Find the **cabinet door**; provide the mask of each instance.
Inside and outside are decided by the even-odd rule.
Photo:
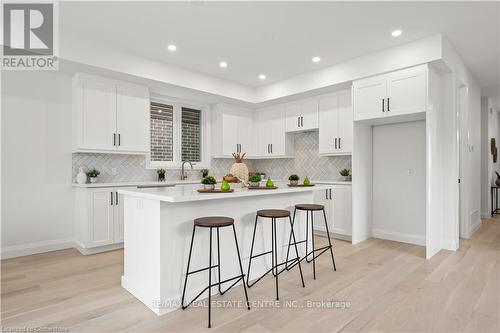
[[[372,78],[366,79],[354,82],[353,87],[353,100],[354,120],[372,119],[382,117],[385,115],[384,111],[386,107],[385,103],[386,93],[386,76],[379,76]]]
[[[353,118],[351,102],[351,94],[343,94],[339,96],[338,111],[338,147],[337,152],[344,154],[351,154],[353,145]]]
[[[290,132],[299,131],[301,130],[301,118],[300,120],[301,112],[301,104],[297,103],[292,103],[294,104],[290,104],[286,105],[285,110],[285,115],[286,119],[285,128],[286,132]]]
[[[150,131],[149,98],[149,94],[147,89],[139,87],[117,85],[117,142],[118,150],[136,152],[149,152]]]
[[[314,191],[313,198],[314,203],[322,205],[325,207],[325,212],[327,219],[328,223],[329,231],[332,232],[331,227],[332,216],[331,212],[332,205],[332,201],[330,198],[330,192],[333,196],[333,191],[331,187],[326,188]],[[326,232],[325,223],[324,225],[323,217],[320,213],[315,213],[315,217],[314,222],[315,229],[320,230]]]
[[[235,111],[225,107],[222,113],[222,151],[223,155],[229,155],[229,156],[233,153],[237,152],[238,134],[237,136],[238,126],[238,116]]]
[[[116,150],[114,137],[116,130],[116,85],[109,83],[90,80],[85,79],[81,83],[81,104],[81,127],[82,135],[80,143],[77,148],[83,149],[104,150]]]
[[[426,111],[426,81],[427,71],[426,67],[419,67],[402,70],[389,74],[387,80],[387,115],[399,115]]]
[[[302,111],[300,116],[301,130],[309,130],[318,128],[318,100],[312,101],[307,101],[302,104]]]
[[[256,120],[255,124],[256,128],[255,145],[254,151],[257,156],[267,156],[271,153],[269,151],[269,147],[271,140],[271,135],[270,130],[271,132],[272,125],[267,119],[267,113],[269,110],[268,109],[257,112],[255,116]]]
[[[124,204],[123,206],[124,200],[124,196],[117,193],[118,188],[114,188],[114,219],[115,217],[114,224],[114,243],[119,243],[124,242]],[[135,188],[134,186],[129,188]],[[122,189],[125,187],[121,187]]]
[[[89,194],[90,196],[90,214],[89,243],[93,246],[97,246],[108,245],[114,243],[114,193],[113,188],[101,188],[97,189],[91,189]]]
[[[347,185],[335,185],[333,188],[333,205],[331,206],[333,211],[333,215],[331,219],[331,225],[329,223],[330,231],[337,234],[348,235],[350,236],[352,233],[352,207],[351,186]]]
[[[237,142],[240,146],[241,153],[245,153],[248,155],[253,155],[253,138],[255,134],[254,129],[253,123],[254,123],[253,117],[253,113],[250,111],[239,111],[237,119]]]
[[[269,112],[268,120],[272,126],[269,130],[271,136],[271,156],[282,156],[286,155],[286,150],[285,115],[285,111],[281,106]]]
[[[335,96],[330,98],[324,99],[321,100],[319,106],[319,154],[329,154],[336,153],[337,149],[335,148],[335,138],[338,141],[339,134],[338,131],[338,98],[339,97]],[[338,142],[337,143],[337,147],[338,149]]]

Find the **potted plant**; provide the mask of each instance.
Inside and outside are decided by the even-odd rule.
[[[166,171],[165,169],[157,169],[158,181],[162,182],[165,181],[165,177]]]
[[[205,176],[201,181],[201,182],[204,186],[204,189],[207,190],[214,190],[215,186],[216,182],[217,183],[216,179],[212,176]]]
[[[348,181],[350,178],[351,173],[349,169],[341,169],[343,170],[339,170],[341,171],[339,172],[341,176],[343,176],[345,181]]]
[[[91,183],[96,183],[97,181],[97,177],[101,174],[99,173],[101,172],[94,168],[95,169],[92,169],[86,173],[87,177],[89,177],[89,179]]]
[[[209,170],[207,169],[203,169],[201,170],[202,178],[203,178],[207,177],[209,174]]]
[[[253,174],[248,178],[250,185],[250,186],[257,187],[260,185],[261,177],[261,176],[257,174]]]
[[[288,180],[290,181],[290,185],[298,185],[298,183],[299,179],[300,179],[298,175],[294,174],[293,174],[289,176]]]

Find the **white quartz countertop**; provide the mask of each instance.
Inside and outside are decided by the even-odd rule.
[[[154,187],[165,187],[177,185],[190,184],[199,184],[200,180],[196,180],[172,181],[167,181],[163,182],[155,181],[146,181],[124,182],[119,182],[97,183],[92,183],[80,184],[74,183],[72,187],[89,188],[112,187],[145,187],[149,186]]]
[[[201,189],[201,185],[190,185],[170,187],[131,189],[127,188],[119,189],[118,193],[130,196],[175,203],[180,202],[189,202],[206,200],[227,199],[235,198],[284,194],[304,192],[310,192],[327,188],[327,186],[318,184],[310,187],[289,187],[285,184],[279,184],[277,189],[266,189],[258,190],[254,189],[250,190],[245,188],[235,188],[234,192],[216,193],[200,193],[196,190]]]

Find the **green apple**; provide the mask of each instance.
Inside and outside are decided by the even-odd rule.
[[[273,181],[269,178],[266,183],[266,187],[274,187],[274,185]]]
[[[310,185],[311,183],[308,177],[306,176],[304,179],[303,184],[306,185]]]
[[[227,180],[223,180],[221,186],[221,191],[229,191],[230,189],[230,185],[228,181]]]

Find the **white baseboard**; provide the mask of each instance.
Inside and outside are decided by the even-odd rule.
[[[443,242],[442,249],[447,250],[454,251],[458,250],[458,246],[455,241],[451,240],[443,240]]]
[[[81,242],[75,241],[75,247],[81,254],[86,255],[90,255],[98,253],[120,249],[124,248],[124,243],[113,244],[109,245],[102,246],[90,248],[85,247]]]
[[[46,241],[32,243],[5,247],[1,248],[0,257],[1,259],[5,259],[35,254],[53,251],[71,248],[75,247],[74,239],[70,238],[62,239]]]
[[[472,236],[481,226],[481,222],[477,223],[476,224],[471,226],[471,231],[470,229],[469,237],[473,237]]]
[[[416,235],[412,234],[396,232],[388,230],[380,229],[373,229],[372,233],[372,237],[377,238],[407,243],[424,246],[426,245],[426,240],[425,236]]]

